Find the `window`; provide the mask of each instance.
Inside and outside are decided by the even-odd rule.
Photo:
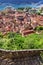
[[[17,19],[23,21],[24,21],[24,20],[23,16],[18,16]]]

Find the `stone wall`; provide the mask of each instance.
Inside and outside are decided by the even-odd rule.
[[[40,55],[41,53],[42,51],[43,53],[43,51],[39,50],[31,50],[19,51],[8,51],[0,50],[0,65],[42,65],[43,63],[43,59],[42,61],[43,57],[42,59]]]

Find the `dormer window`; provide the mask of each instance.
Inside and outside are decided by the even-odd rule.
[[[23,16],[18,16],[17,19],[23,21],[24,21],[24,20]]]

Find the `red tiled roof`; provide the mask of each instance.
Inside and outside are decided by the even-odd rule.
[[[2,19],[2,16],[0,16],[0,19]]]
[[[32,30],[24,30],[22,33],[25,35],[32,33],[34,33],[34,31]]]
[[[32,17],[31,18],[32,21],[36,21],[38,24],[43,25],[43,16],[39,15]]]

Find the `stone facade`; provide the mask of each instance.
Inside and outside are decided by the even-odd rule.
[[[37,50],[33,51],[35,50],[29,51],[6,51],[0,50],[0,65],[42,65],[43,60],[41,59],[40,55],[40,51],[35,51]]]

